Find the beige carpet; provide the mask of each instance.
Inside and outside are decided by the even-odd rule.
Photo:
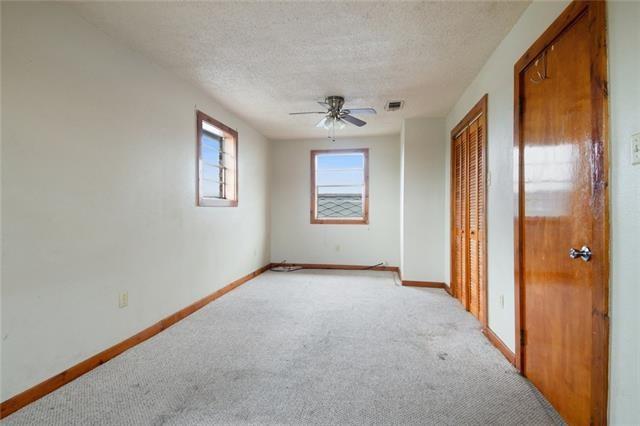
[[[556,424],[562,421],[539,393],[525,380],[481,334],[479,323],[443,290],[400,287],[393,273],[365,271],[302,271],[287,273],[267,272],[219,299],[174,326],[53,393],[6,418],[2,424],[45,424],[68,425],[112,424],[120,425],[282,424]]]

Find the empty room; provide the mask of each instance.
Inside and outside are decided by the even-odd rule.
[[[176,1],[0,1],[0,177],[0,322],[0,425],[344,425],[348,424],[491,425],[640,425],[640,274],[632,268],[640,262],[640,1]]]

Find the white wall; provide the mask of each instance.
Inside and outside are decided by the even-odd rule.
[[[640,102],[639,57],[640,33],[637,24],[640,18],[640,2],[608,2],[611,135],[612,180],[611,191],[612,263],[611,298],[610,423],[615,424],[636,424],[640,422],[638,399],[640,384],[640,319],[637,308],[640,280],[632,267],[638,260],[640,232],[640,166],[630,166],[630,134],[640,132]],[[525,51],[564,9],[568,3],[562,2],[534,2],[528,7],[512,30],[497,48],[447,116],[444,138],[448,140],[450,131],[485,93],[489,94],[488,117],[488,168],[491,175],[491,183],[488,189],[488,242],[489,326],[513,351],[515,332],[514,314],[513,179],[513,66]],[[449,177],[450,151],[447,143],[447,160],[446,187],[450,187]],[[449,191],[445,205],[447,228],[449,221]],[[448,233],[443,247],[448,251],[450,242]],[[500,303],[500,296],[504,296],[504,308]]]
[[[640,133],[640,32],[640,2],[610,2],[608,7],[609,21],[609,67],[611,150],[611,195],[612,275],[610,291],[611,304],[610,367],[610,424],[640,424],[640,311],[637,306],[640,301],[640,280],[637,267],[640,256],[640,165],[632,165],[630,159],[631,149],[630,145],[631,135]]]
[[[402,257],[401,268],[403,280],[440,282],[445,282],[445,258],[449,252],[442,249],[447,228],[445,228],[444,210],[445,194],[445,143],[442,139],[445,123],[443,118],[414,118],[404,120],[401,134],[402,166],[402,201],[401,205],[402,231]]]
[[[2,3],[2,218],[2,401],[126,338],[238,278],[269,262],[269,201],[269,144],[261,135],[199,91],[96,30],[61,3]],[[239,130],[239,208],[200,208],[195,206],[195,107]],[[129,291],[129,307],[118,309],[118,292]]]
[[[400,248],[399,235],[400,139],[398,135],[355,138],[337,138],[336,142],[324,139],[272,141],[271,218],[271,261],[276,262],[286,260],[291,263],[308,263],[370,265],[384,262],[392,266],[399,266]],[[310,224],[310,151],[314,149],[342,149],[346,148],[369,148],[369,190],[370,204],[368,225],[344,225]]]

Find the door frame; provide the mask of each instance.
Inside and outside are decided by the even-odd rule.
[[[488,94],[484,94],[480,100],[474,105],[464,117],[451,131],[450,136],[450,179],[450,273],[451,281],[450,286],[453,296],[457,298],[459,294],[460,290],[457,285],[457,279],[455,269],[455,187],[455,140],[462,130],[466,127],[478,117],[484,114],[485,121],[483,131],[483,148],[484,170],[483,178],[481,182],[483,186],[483,197],[484,213],[481,219],[484,226],[484,238],[482,244],[482,249],[484,254],[483,269],[483,280],[479,283],[481,286],[481,290],[484,294],[483,302],[479,308],[483,313],[482,326],[484,330],[488,329],[488,297],[487,278],[488,274],[487,267],[488,263],[487,238],[488,234],[487,221],[487,189],[488,159],[487,155],[488,149]]]
[[[597,221],[604,224],[602,231],[598,226],[594,245],[594,252],[601,253],[603,261],[598,263],[599,267],[594,267],[594,285],[592,291],[592,330],[594,334],[592,341],[592,393],[591,416],[592,424],[607,424],[609,340],[609,204],[608,181],[609,177],[608,92],[606,34],[606,1],[586,1],[574,0],[544,32],[515,64],[514,69],[514,228],[515,328],[516,368],[525,375],[523,368],[523,331],[521,327],[524,302],[522,298],[524,282],[523,275],[523,251],[522,242],[523,228],[522,213],[524,209],[523,152],[521,148],[521,109],[522,95],[520,77],[527,66],[580,17],[587,13],[591,30],[592,138],[592,150],[595,164],[592,173],[594,198],[598,203],[593,209]]]

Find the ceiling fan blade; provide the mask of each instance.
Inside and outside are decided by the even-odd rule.
[[[350,115],[348,114],[344,114],[346,115],[341,115],[341,119],[355,125],[359,127],[366,125],[366,122]]]
[[[330,106],[327,102],[323,101],[317,101],[318,104],[328,109],[330,109]]]
[[[373,108],[345,108],[343,111],[347,112],[347,114],[356,115],[362,115],[377,114],[376,110]]]
[[[289,113],[289,115],[296,115],[313,114],[325,114],[328,112],[324,111],[315,111],[313,112],[297,112]]]

